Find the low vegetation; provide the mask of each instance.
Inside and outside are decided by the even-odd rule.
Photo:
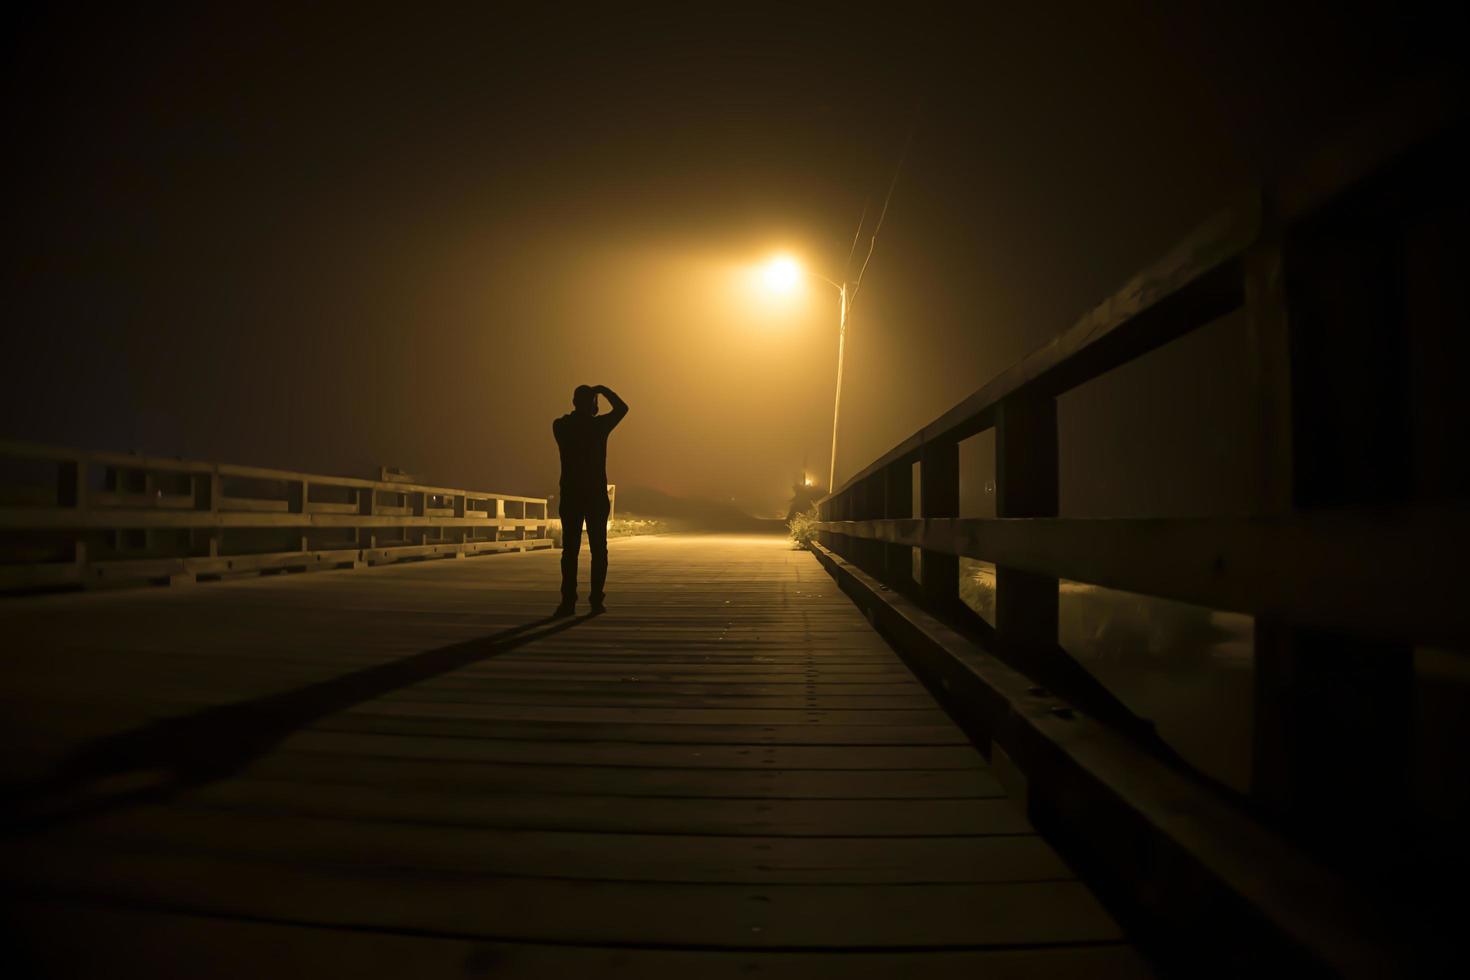
[[[816,538],[817,530],[816,526],[819,520],[817,509],[814,504],[810,509],[794,514],[787,524],[791,538],[795,547],[804,550],[811,550],[812,545]]]
[[[608,534],[609,538],[666,533],[670,530],[668,523],[662,519],[637,517],[632,515],[614,517],[609,523]],[[550,534],[554,548],[561,548],[563,533],[559,518],[551,523]]]
[[[617,517],[609,523],[609,537],[616,537],[667,533],[670,529],[668,523],[662,519],[652,518],[644,518],[630,515],[623,517]]]

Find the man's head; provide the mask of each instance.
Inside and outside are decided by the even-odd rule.
[[[575,411],[584,414],[596,414],[597,406],[597,396],[594,388],[587,385],[580,385],[574,390],[572,401]]]

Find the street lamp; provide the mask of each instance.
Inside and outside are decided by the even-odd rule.
[[[839,322],[839,343],[833,419],[832,447],[829,468],[828,494],[834,490],[835,466],[845,347],[846,320],[849,302],[849,283],[839,283],[803,268],[797,260],[788,255],[778,255],[769,260],[763,271],[763,279],[767,288],[774,292],[786,293],[792,291],[804,276],[824,282],[838,291],[840,303]]]

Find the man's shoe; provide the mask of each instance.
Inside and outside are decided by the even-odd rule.
[[[593,602],[590,606],[590,613],[593,615],[598,615],[606,613],[606,605],[602,602]]]
[[[552,618],[566,618],[575,615],[575,603],[563,602],[556,609],[552,615]]]

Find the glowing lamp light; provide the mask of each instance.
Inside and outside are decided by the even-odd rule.
[[[763,271],[763,281],[768,290],[778,293],[790,293],[800,284],[802,272],[799,264],[792,256],[776,256],[768,262]]]
[[[849,306],[856,293],[857,283],[845,280],[838,282],[818,273],[805,270],[797,259],[789,254],[776,254],[763,265],[746,267],[752,288],[770,295],[789,296],[796,293],[806,278],[819,280],[836,289],[840,300],[838,327],[838,362],[833,417],[833,438],[827,489],[830,494],[834,484],[844,356],[847,317]],[[802,481],[804,487],[812,488],[815,481],[803,472]],[[793,306],[797,304],[784,303],[770,305]]]

